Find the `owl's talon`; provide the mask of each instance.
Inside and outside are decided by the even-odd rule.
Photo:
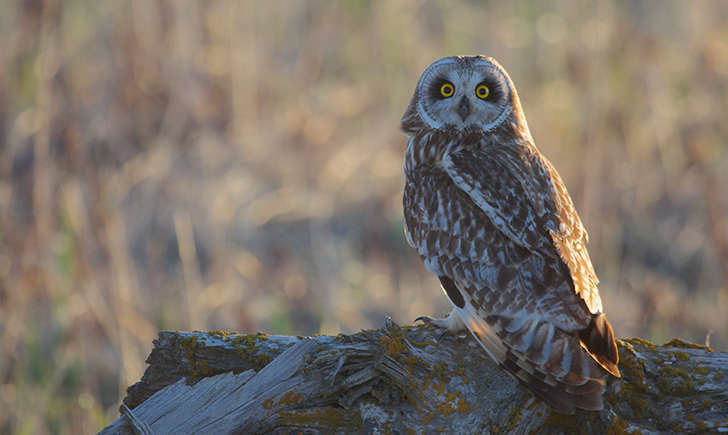
[[[416,322],[420,321],[422,322],[426,325],[432,323],[435,319],[431,318],[433,317],[425,316],[419,316],[413,321]]]
[[[458,332],[464,330],[465,326],[462,322],[458,314],[453,309],[446,317],[442,318],[435,318],[428,316],[420,316],[414,320],[416,321],[422,321],[426,325],[432,325],[441,328],[446,329],[446,332]]]
[[[448,318],[451,316],[444,318],[435,318],[428,316],[420,316],[415,319],[415,322],[420,321],[426,326],[431,325],[437,328],[443,329],[443,331],[439,334],[435,340],[437,342],[441,342],[444,337],[450,333],[456,333],[459,331],[451,328],[452,319]]]

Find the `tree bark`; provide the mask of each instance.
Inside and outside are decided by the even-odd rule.
[[[638,338],[618,340],[622,379],[610,378],[605,395],[605,409],[599,412],[581,411],[572,416],[558,414],[534,397],[489,359],[469,334],[450,335],[430,326],[398,326],[388,321],[385,328],[360,332],[352,335],[300,337],[237,334],[222,332],[161,332],[147,361],[149,365],[141,381],[128,388],[122,407],[122,416],[100,433],[241,433],[302,431],[306,433],[356,432],[377,433],[485,432],[594,433],[633,433],[657,431],[698,432],[728,432],[728,354],[676,339],[659,346]]]

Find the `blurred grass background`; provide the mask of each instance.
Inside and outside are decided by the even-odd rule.
[[[158,329],[221,329],[282,334],[346,333],[381,325],[386,313],[403,324],[422,314],[444,314],[449,304],[403,238],[401,205],[403,137],[397,126],[421,71],[432,61],[445,55],[482,53],[496,57],[515,79],[535,141],[561,172],[591,237],[590,252],[600,279],[605,308],[618,336],[639,336],[659,342],[675,336],[702,343],[712,331],[711,346],[726,351],[728,341],[728,3],[660,1],[581,2],[281,1],[159,1],[5,0],[0,5],[0,433],[87,433],[114,420],[125,388],[139,379]]]

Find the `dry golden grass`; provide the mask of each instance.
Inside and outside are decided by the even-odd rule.
[[[590,251],[599,275],[605,307],[617,334],[661,341],[676,336],[702,342],[710,330],[714,347],[725,350],[728,344],[728,18],[728,2],[532,2],[317,1],[0,1],[0,433],[87,433],[113,420],[123,389],[142,375],[145,358],[158,329],[224,329],[289,334],[338,333],[381,325],[385,313],[404,324],[422,314],[441,314],[449,305],[402,236],[401,202],[403,137],[397,126],[421,70],[444,55],[482,53],[496,57],[509,71],[518,88],[536,142],[564,177],[591,237]]]

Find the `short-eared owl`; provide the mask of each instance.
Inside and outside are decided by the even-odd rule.
[[[603,312],[596,277],[585,244],[589,239],[559,174],[534,145],[515,87],[503,67],[490,57],[446,57],[431,64],[421,76],[400,125],[409,138],[404,164],[406,183],[404,189],[405,232],[410,245],[417,249],[427,269],[439,277],[443,289],[455,308],[445,319],[419,318],[451,330],[469,329],[488,355],[558,412],[573,413],[575,409],[602,410],[602,398],[607,372],[619,377],[618,354],[613,331]]]

